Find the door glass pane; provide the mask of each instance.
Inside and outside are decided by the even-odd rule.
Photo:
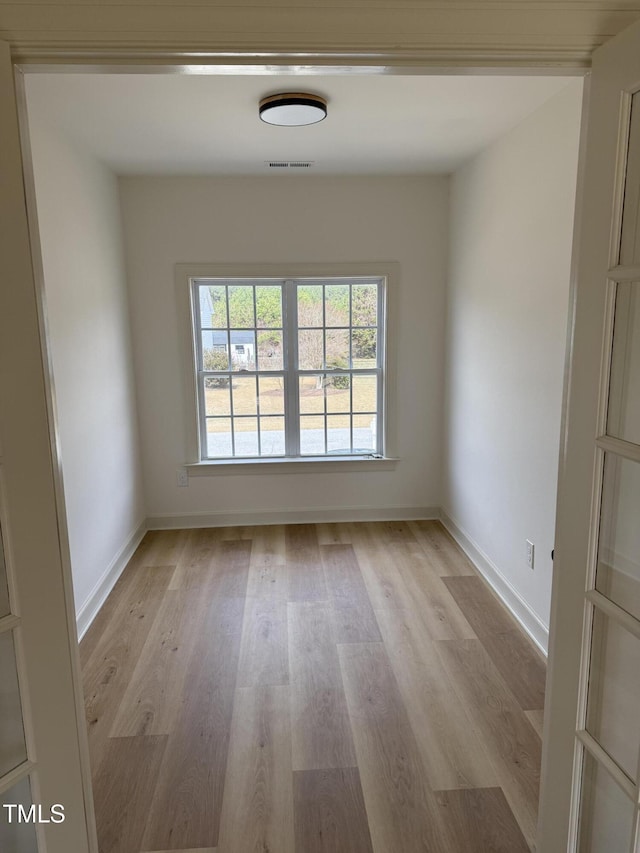
[[[640,93],[634,93],[632,101],[631,121],[625,187],[620,255],[620,263],[624,265],[635,265],[640,263]]]
[[[630,778],[636,779],[640,749],[640,640],[621,627],[613,620],[596,609],[594,617],[587,711],[587,729]]]
[[[633,827],[634,811],[633,804],[606,771],[589,753],[585,753],[583,775],[578,848],[579,853],[612,853],[616,851],[623,853],[630,850]]]
[[[6,566],[1,527],[0,529],[0,618],[9,614],[10,612]]]
[[[27,756],[19,689],[13,632],[8,630],[0,635],[0,719],[2,723],[0,727],[0,776],[4,775],[26,760]]]
[[[614,329],[607,427],[608,434],[640,445],[640,284],[636,282],[624,282],[617,285]]]
[[[18,822],[17,808],[13,809],[0,808],[0,852],[5,853],[37,853],[38,849],[35,827],[33,823]],[[29,778],[27,777],[19,782],[2,795],[1,799],[3,804],[23,807],[24,812],[28,812],[32,802]]]
[[[611,454],[606,454],[605,461],[596,583],[596,589],[640,620],[640,528],[638,508],[640,504],[640,464]]]

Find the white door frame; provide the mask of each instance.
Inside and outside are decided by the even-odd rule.
[[[0,180],[2,185],[0,243],[3,277],[0,293],[0,408],[2,514],[3,532],[12,596],[12,631],[15,627],[19,682],[28,758],[3,780],[3,792],[28,774],[34,803],[47,809],[59,802],[65,809],[64,823],[37,826],[39,849],[57,853],[73,850],[97,852],[78,654],[71,577],[65,564],[66,535],[63,507],[56,483],[62,483],[50,425],[50,389],[43,363],[40,299],[34,288],[33,250],[28,229],[21,146],[17,121],[17,108],[9,45],[0,41],[0,114],[3,120],[3,141],[0,147]]]
[[[63,475],[59,453],[58,428],[54,404],[54,386],[47,336],[43,272],[35,200],[34,178],[28,139],[28,122],[23,75],[30,73],[129,73],[182,74],[189,73],[234,75],[250,73],[276,77],[283,74],[305,75],[340,73],[391,75],[395,74],[423,76],[446,75],[488,75],[587,76],[590,70],[581,62],[569,67],[565,64],[532,63],[529,56],[523,56],[521,65],[516,65],[517,60],[497,61],[490,66],[477,64],[471,55],[468,63],[454,66],[408,64],[400,50],[386,53],[381,64],[373,64],[367,52],[354,52],[337,59],[320,54],[306,55],[302,67],[299,58],[285,54],[269,55],[269,64],[256,64],[254,54],[205,53],[194,57],[192,53],[176,51],[160,58],[144,51],[121,53],[96,49],[84,51],[57,50],[53,47],[49,50],[40,49],[31,55],[23,52],[13,59],[23,158],[23,171],[40,326],[41,352],[43,358],[51,448],[54,460],[55,497],[58,515],[62,573],[67,597],[68,637],[74,660],[74,695],[80,727],[84,718],[79,659],[73,602],[72,581],[64,498]],[[86,731],[79,731],[83,762],[83,783],[86,797],[91,853],[97,853]],[[569,330],[562,411],[564,424],[573,342]],[[576,248],[574,243],[569,317],[571,318],[575,301],[574,269]],[[588,84],[585,89],[581,138],[581,164],[583,157],[585,114],[588,97]],[[564,467],[567,448],[563,443],[560,449],[560,471]],[[577,201],[581,196],[581,174],[578,175]]]

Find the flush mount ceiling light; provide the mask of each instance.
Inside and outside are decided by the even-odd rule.
[[[302,126],[316,123],[323,120],[327,114],[327,100],[317,95],[305,93],[282,93],[263,98],[259,105],[259,114],[261,119],[267,123],[280,126]]]

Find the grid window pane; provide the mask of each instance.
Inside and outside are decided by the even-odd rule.
[[[326,398],[327,413],[347,413],[351,411],[351,381],[349,375],[341,375],[339,376],[329,376],[325,390]]]
[[[254,331],[247,331],[232,329],[230,333],[231,356],[231,370],[237,372],[245,370],[255,370],[256,364],[256,337]]]
[[[220,377],[206,377],[204,381],[205,387],[205,407],[207,416],[224,415],[231,415],[230,388],[230,380],[229,376],[222,376]]]
[[[300,421],[300,450],[302,455],[325,455],[325,445],[324,416],[301,416]]]
[[[327,418],[327,452],[349,453],[351,450],[351,420],[349,415],[329,415]]]
[[[298,334],[298,352],[299,368],[302,370],[311,370],[322,369],[324,365],[323,332],[320,328],[316,330],[300,330]]]
[[[284,405],[284,376],[261,376],[259,379],[259,410],[261,415],[284,415],[285,410]]]
[[[269,286],[257,286],[255,290],[256,298],[256,324],[258,328],[282,328],[283,324],[282,301],[282,290],[280,286],[267,285]]]
[[[353,408],[354,412],[377,412],[377,376],[373,375],[354,375],[352,380],[353,384]]]
[[[349,326],[350,306],[350,288],[347,284],[325,285],[325,323],[326,327],[345,326]]]
[[[226,287],[223,285],[200,285],[198,290],[201,324],[202,328],[206,328],[223,329],[227,327],[227,304]]]
[[[308,375],[299,377],[299,399],[300,413],[305,414],[324,413],[325,409],[324,394],[324,374],[317,374],[315,375]]]
[[[323,327],[323,289],[321,285],[300,285],[297,289],[298,324],[300,328],[309,327]]]
[[[282,330],[269,330],[257,333],[258,360],[257,369],[261,371],[283,370],[283,335]]]
[[[2,722],[0,729],[0,776],[4,775],[27,760],[27,754],[22,714],[13,631],[5,631],[0,636],[0,718]]]
[[[361,369],[374,369],[377,365],[377,329],[354,329],[352,332],[352,351],[353,367]]]
[[[0,850],[4,853],[38,853],[38,845],[35,824],[18,820],[17,809],[10,809],[0,808]],[[2,803],[22,806],[26,814],[33,803],[32,798],[29,777],[25,777],[2,795]],[[12,820],[7,819],[11,811]]]
[[[254,287],[251,285],[230,285],[228,288],[228,300],[229,324],[231,328],[242,329],[249,329],[255,327],[254,295]]]
[[[232,385],[233,411],[234,415],[257,415],[257,381],[255,376],[245,377],[234,376]]]
[[[230,457],[233,455],[233,450],[231,424],[231,419],[227,418],[207,418],[207,454],[209,458]]]
[[[328,329],[325,331],[326,363],[326,368],[331,369],[348,369],[350,366],[350,337],[348,329]]]
[[[356,285],[352,288],[352,326],[377,326],[377,312],[378,290],[376,285],[372,284]]]
[[[237,282],[197,278],[197,314],[200,318],[200,381],[198,386],[206,447],[202,449],[203,458],[255,457],[282,455],[366,454],[378,451],[380,413],[378,395],[381,370],[379,362],[379,282],[333,278],[308,282],[262,280]]]
[[[377,444],[377,434],[376,419],[375,415],[353,415],[353,441],[354,453],[371,453],[376,452]]]
[[[285,456],[285,423],[283,417],[260,417],[260,423],[261,445],[261,455],[266,456]]]
[[[259,456],[258,425],[257,418],[249,417],[233,418],[234,437],[235,445],[235,455],[243,457],[255,456]]]
[[[228,347],[227,332],[215,330],[206,330],[201,332],[202,346],[202,365],[204,370],[211,371],[225,371],[229,369]]]

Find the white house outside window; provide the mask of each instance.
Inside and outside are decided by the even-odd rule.
[[[294,279],[194,277],[190,278],[197,378],[201,460],[383,456],[385,278],[360,276]]]

